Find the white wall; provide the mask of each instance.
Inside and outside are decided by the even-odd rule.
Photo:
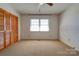
[[[74,49],[79,50],[79,4],[74,4],[69,8],[68,8],[65,12],[61,14],[60,19],[61,19],[60,24],[60,40],[70,46],[76,48]]]
[[[20,41],[20,26],[21,22],[20,24],[21,19],[20,14],[15,11],[9,3],[0,3],[0,8],[4,8],[2,9],[6,10],[14,15],[18,16],[18,29],[19,39]]]
[[[22,26],[21,33],[21,39],[58,39],[58,16],[56,15],[22,15],[22,19],[21,23],[22,21],[21,25],[22,23],[21,28]],[[30,32],[30,19],[33,18],[39,18],[37,19],[41,18],[45,18],[49,19],[49,25],[50,27],[49,32]]]

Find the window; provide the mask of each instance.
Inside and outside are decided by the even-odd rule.
[[[48,19],[31,19],[30,30],[31,31],[49,31],[49,28]]]
[[[31,19],[30,31],[39,31],[39,19]]]
[[[40,22],[40,31],[49,31],[48,20],[49,19],[41,19]]]

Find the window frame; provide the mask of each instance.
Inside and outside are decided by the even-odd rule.
[[[48,18],[44,18],[38,19],[40,18],[34,18],[32,19],[30,19],[30,32],[49,32],[49,19]],[[38,24],[39,29],[40,30],[36,31],[31,30],[32,25],[31,22],[32,20],[35,19],[37,19],[39,22],[39,26]],[[46,30],[43,31],[40,31],[41,25],[41,20],[44,19],[48,20],[47,24],[48,30],[44,31]]]

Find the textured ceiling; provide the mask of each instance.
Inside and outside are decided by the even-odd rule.
[[[39,10],[39,3],[11,3],[12,7],[16,10],[18,10],[16,11],[22,14],[58,14],[62,12],[70,6],[73,4],[70,3],[54,3],[54,5],[52,6],[46,5],[48,4],[43,4],[40,8],[40,13]]]

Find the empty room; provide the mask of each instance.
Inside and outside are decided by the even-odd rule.
[[[0,3],[0,56],[78,56],[79,54],[79,3]]]

